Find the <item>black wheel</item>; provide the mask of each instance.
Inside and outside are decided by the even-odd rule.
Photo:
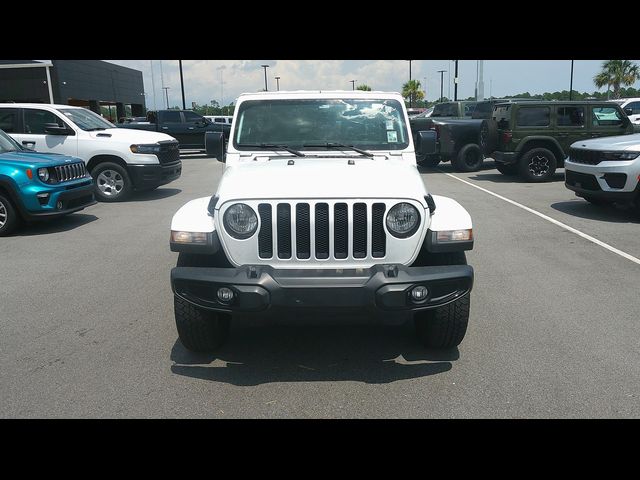
[[[10,200],[4,196],[0,194],[0,236],[4,236],[10,234],[20,224],[20,218]]]
[[[517,164],[513,164],[509,165],[498,163],[496,161],[496,169],[502,174],[510,176],[517,175],[518,171],[518,166]]]
[[[197,352],[209,352],[214,351],[224,343],[228,337],[230,326],[230,317],[226,314],[221,314],[204,310],[197,307],[174,295],[174,310],[177,329],[180,340],[186,349]]]
[[[426,155],[420,158],[417,158],[417,162],[420,166],[427,167],[431,167],[431,168],[435,167],[439,164],[441,160],[439,156],[437,155]]]
[[[129,197],[133,189],[132,183],[125,169],[116,163],[106,162],[98,165],[90,171],[95,183],[94,191],[97,200],[105,202],[110,202],[123,201]]]
[[[482,121],[480,129],[479,140],[478,140],[482,153],[487,156],[491,155],[495,151],[497,144],[498,135],[496,122],[492,120],[486,120],[486,119]]]
[[[453,165],[457,171],[468,172],[478,171],[481,167],[483,165],[484,159],[480,146],[476,144],[467,144],[462,147],[458,153],[457,157],[452,160]]]
[[[583,198],[590,203],[594,205],[601,206],[610,205],[612,202],[608,200],[600,198],[588,196],[584,196]]]
[[[414,317],[416,332],[419,339],[427,348],[441,348],[443,349],[455,347],[461,343],[466,333],[468,322],[470,306],[470,293],[451,303],[439,308],[417,313]]]
[[[533,148],[523,154],[518,163],[518,168],[520,176],[528,182],[544,182],[550,180],[554,175],[557,165],[557,161],[555,155],[549,150],[545,148]]]

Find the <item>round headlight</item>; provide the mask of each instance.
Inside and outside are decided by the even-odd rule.
[[[223,222],[226,230],[233,237],[239,239],[246,239],[252,236],[256,232],[258,222],[256,214],[252,208],[245,204],[241,203],[237,203],[229,207],[224,214]]]
[[[46,182],[49,180],[49,173],[47,168],[39,168],[37,172],[38,172],[38,176],[41,181]]]
[[[389,231],[392,235],[398,238],[404,238],[409,237],[415,233],[418,228],[420,221],[420,215],[417,209],[412,205],[408,203],[399,203],[390,209],[386,218],[386,224]]]

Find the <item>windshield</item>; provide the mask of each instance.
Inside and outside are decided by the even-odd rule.
[[[113,124],[103,118],[92,111],[84,108],[75,108],[73,109],[59,109],[59,111],[74,123],[81,129],[86,131],[99,130],[110,128],[117,128]]]
[[[22,151],[23,149],[9,136],[0,129],[0,153],[4,153],[12,151]]]
[[[319,144],[327,143],[348,145],[368,150],[401,150],[407,148],[409,143],[403,107],[397,100],[387,99],[292,99],[283,100],[249,100],[241,103],[236,121],[237,125],[234,136],[234,147],[240,150],[251,150],[262,143],[285,145],[300,150],[317,150]]]

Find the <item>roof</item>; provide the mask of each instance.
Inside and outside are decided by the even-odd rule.
[[[83,108],[85,107],[81,107],[61,104],[37,103],[0,103],[0,107],[5,106],[24,108],[25,107],[44,107],[63,108],[67,109],[71,108],[76,109]]]

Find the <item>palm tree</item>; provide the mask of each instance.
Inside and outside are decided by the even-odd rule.
[[[597,87],[601,88],[606,85],[608,88],[613,85],[613,94],[614,98],[619,98],[621,85],[630,86],[640,79],[640,73],[638,65],[628,60],[609,60],[602,63],[602,71],[594,77],[594,82]]]
[[[423,100],[425,95],[421,88],[421,84],[419,80],[408,80],[402,87],[402,95],[404,98],[409,100],[410,104],[414,104],[418,100]]]
[[[357,85],[356,90],[368,91],[370,91],[372,90],[371,87],[366,84],[362,84],[358,86]]]

